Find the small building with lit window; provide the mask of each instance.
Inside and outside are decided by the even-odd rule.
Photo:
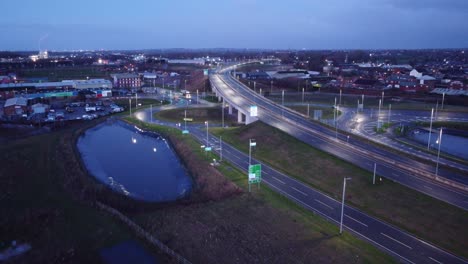
[[[119,74],[111,74],[112,79],[113,83],[113,87],[118,88],[140,88],[142,83],[139,75],[130,73],[123,73]]]

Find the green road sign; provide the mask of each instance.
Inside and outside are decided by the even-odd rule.
[[[183,129],[182,134],[189,134],[189,131],[188,130],[184,130]]]
[[[205,147],[205,151],[211,151],[213,149],[210,147]]]
[[[248,174],[249,183],[260,183],[261,181],[261,164],[256,164],[254,165],[250,165],[249,168],[249,176]]]
[[[189,122],[193,121],[193,118],[185,118],[182,120],[187,121],[191,121]]]

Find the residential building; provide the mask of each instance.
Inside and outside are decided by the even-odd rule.
[[[118,88],[140,88],[142,84],[141,80],[138,74],[128,73],[121,73],[119,74],[111,74],[111,76],[113,80],[113,87]]]

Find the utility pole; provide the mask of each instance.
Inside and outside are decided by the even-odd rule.
[[[150,106],[150,118],[152,124],[153,121],[153,116],[152,103]]]
[[[307,115],[310,119],[310,105],[308,102],[307,107]]]
[[[132,114],[131,109],[131,96],[129,99],[129,104],[130,116],[130,118]]]
[[[270,90],[270,94],[272,94],[272,87],[273,81],[271,79],[270,85],[271,83]]]

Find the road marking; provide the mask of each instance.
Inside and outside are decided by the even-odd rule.
[[[314,199],[314,200],[323,205],[331,209],[332,209],[334,208],[328,205],[323,202],[319,201],[321,200]]]
[[[345,214],[345,216],[355,221],[360,224],[366,226],[364,227],[368,227],[368,225],[354,218],[350,217],[350,216]]]
[[[383,233],[379,233],[382,235],[402,245],[410,249],[412,249],[411,247],[394,238],[391,237]]]
[[[428,186],[424,185],[422,186],[430,190],[432,190],[432,188]]]
[[[304,196],[308,196],[308,194],[305,194],[307,193],[301,191],[294,187],[291,187],[291,188],[300,193],[304,195]]]
[[[443,263],[431,257],[428,258],[435,262],[441,264]]]
[[[399,175],[395,173],[392,173],[393,176],[398,177],[399,177]]]
[[[273,176],[273,180],[274,179],[282,183],[283,184],[284,184],[286,183],[277,178]]]

